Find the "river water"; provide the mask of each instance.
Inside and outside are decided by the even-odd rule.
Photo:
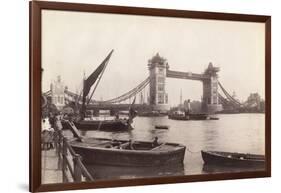
[[[219,120],[189,121],[170,120],[167,116],[163,117],[135,117],[133,125],[134,129],[129,132],[116,132],[88,131],[81,133],[88,137],[102,137],[118,139],[126,139],[152,141],[157,136],[160,142],[172,142],[184,144],[187,148],[185,155],[184,164],[181,166],[177,166],[150,168],[128,168],[122,167],[94,166],[88,165],[87,167],[96,179],[112,179],[135,178],[162,176],[185,175],[224,172],[234,172],[260,170],[260,168],[236,168],[217,166],[213,167],[204,166],[201,156],[200,150],[210,150],[236,152],[246,153],[261,154],[265,153],[265,114],[217,114]],[[155,129],[154,125],[169,125],[169,130],[163,130]]]

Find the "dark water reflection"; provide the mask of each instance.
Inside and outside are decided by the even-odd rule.
[[[239,167],[235,166],[217,165],[203,164],[202,171],[202,173],[208,174],[213,173],[230,173],[237,172],[254,171],[263,171],[264,169],[264,167],[263,167],[257,166],[259,167],[247,166],[249,167],[243,166],[245,167],[241,166]]]
[[[184,175],[184,166],[182,165],[169,166],[151,167],[125,167],[121,166],[117,167],[115,166],[101,165],[87,165],[88,170],[92,175],[94,179],[102,179],[104,180],[109,179],[107,180],[116,179],[130,179],[143,177],[164,176],[180,176]]]
[[[226,114],[224,115],[218,115],[219,120],[195,121],[181,121],[171,120],[166,117],[135,117],[133,125],[134,129],[129,132],[115,132],[89,131],[83,132],[82,135],[89,137],[102,137],[118,139],[126,139],[152,141],[157,136],[160,142],[174,142],[186,145],[188,150],[186,151],[185,156],[184,165],[180,166],[152,168],[132,168],[101,166],[87,166],[97,179],[129,178],[177,175],[186,175],[207,173],[228,172],[238,172],[245,171],[260,170],[260,168],[244,168],[217,166],[205,166],[201,157],[200,150],[211,150],[260,154],[264,154],[265,149],[265,118],[264,114]],[[158,124],[171,126],[168,130],[158,130],[153,127]]]

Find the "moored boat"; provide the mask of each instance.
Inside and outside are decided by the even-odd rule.
[[[123,119],[119,118],[119,116],[117,113],[115,119],[111,120],[90,120],[86,119],[87,106],[91,101],[91,99],[97,87],[104,72],[108,62],[113,52],[113,49],[103,61],[89,77],[83,81],[82,103],[80,111],[80,115],[78,119],[74,121],[73,121],[75,125],[78,129],[85,130],[97,130],[114,131],[127,130],[132,129],[131,124],[133,120],[136,115],[136,113],[133,108],[134,102],[135,104],[135,98],[129,109],[129,114],[128,118]],[[91,94],[89,95],[91,88],[95,83],[95,86]]]
[[[128,130],[132,129],[131,125],[128,120],[129,119],[118,119],[116,120],[82,120],[74,122],[75,126],[81,130],[95,130],[112,131],[117,131]]]
[[[209,120],[219,120],[219,118],[217,117],[209,117]]]
[[[186,146],[175,143],[166,143],[158,144],[157,146],[153,145],[153,142],[141,141],[135,141],[132,143],[128,140],[115,140],[100,138],[86,138],[82,140],[73,140],[69,142],[74,151],[81,155],[83,158],[83,162],[87,164],[97,164],[108,165],[123,166],[144,167],[183,164]]]
[[[162,117],[167,115],[167,113],[156,111],[148,111],[144,112],[138,112],[138,116],[143,117]]]
[[[155,129],[169,129],[169,126],[167,125],[155,125]]]
[[[265,156],[263,155],[252,154],[238,153],[229,152],[213,151],[203,151],[202,149],[201,153],[203,160],[205,164],[220,165],[239,166],[249,166],[264,167],[265,165]]]
[[[169,120],[170,119],[177,120],[186,120],[184,121],[191,120],[207,120],[209,118],[208,115],[209,114],[202,114],[204,113],[198,114],[187,114],[189,115],[181,114],[172,113],[168,115]]]

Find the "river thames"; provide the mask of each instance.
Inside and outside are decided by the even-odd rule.
[[[200,151],[205,150],[236,152],[258,154],[265,154],[265,114],[217,114],[219,120],[185,121],[172,120],[167,117],[136,117],[132,125],[134,129],[128,132],[114,132],[92,131],[83,131],[82,134],[86,137],[102,137],[116,139],[126,139],[152,141],[157,136],[160,142],[172,142],[184,144],[187,148],[185,155],[184,164],[179,166],[148,168],[134,168],[86,165],[88,169],[97,180],[134,178],[168,176],[201,174],[208,173],[235,172],[261,170],[262,168],[236,168],[217,166],[207,167],[203,162]],[[165,125],[169,126],[169,130],[163,130],[155,129],[155,125]]]

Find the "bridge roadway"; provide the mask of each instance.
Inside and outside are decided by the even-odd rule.
[[[100,103],[98,104],[91,104],[87,105],[87,109],[90,110],[105,110],[122,111],[129,110],[131,104],[114,104],[104,103]],[[133,107],[135,110],[140,111],[148,111],[152,110],[152,106],[151,106],[147,104],[134,104]]]
[[[196,80],[200,81],[209,80],[210,78],[210,76],[203,74],[198,74],[190,72],[183,72],[167,70],[167,72],[166,76],[170,78],[185,79]]]

